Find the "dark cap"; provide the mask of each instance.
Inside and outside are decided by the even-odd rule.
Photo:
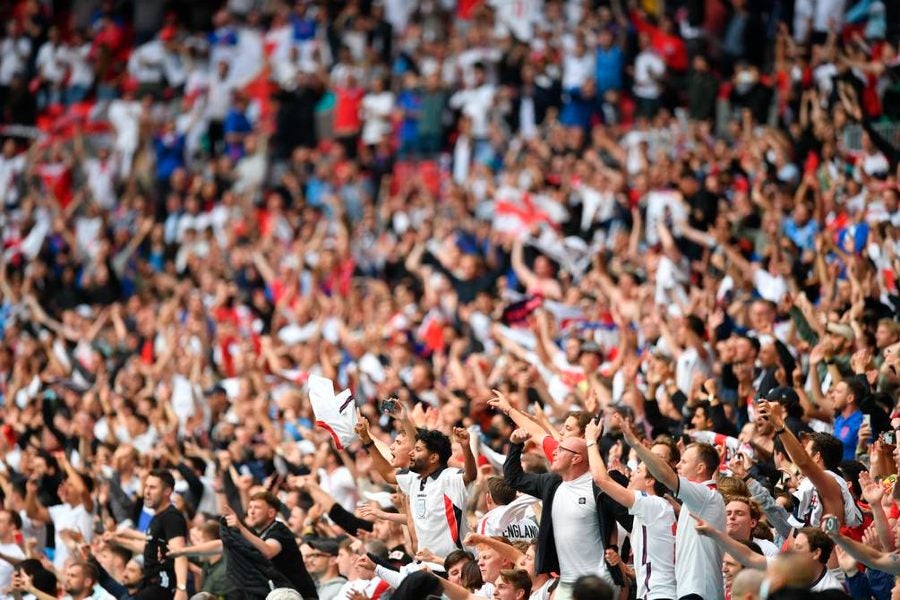
[[[766,396],[766,399],[771,402],[777,402],[784,405],[799,403],[799,396],[792,388],[783,386],[771,389]]]
[[[205,396],[209,396],[220,393],[227,395],[227,392],[224,386],[220,384],[216,384],[204,392]]]
[[[311,540],[308,542],[311,547],[318,551],[335,557],[338,556],[339,546],[337,543],[331,540],[324,539],[322,540]]]

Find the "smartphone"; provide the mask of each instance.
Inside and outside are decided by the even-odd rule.
[[[839,522],[837,516],[830,515],[823,520],[823,530],[828,534],[837,534],[839,530]]]
[[[862,424],[869,427],[871,432],[871,415],[869,414],[863,414],[862,420]]]
[[[883,443],[887,445],[896,445],[896,433],[894,430],[883,432],[880,436],[880,438]]]
[[[395,410],[397,402],[396,398],[391,398],[386,400],[382,402],[381,409],[382,413],[391,413]]]

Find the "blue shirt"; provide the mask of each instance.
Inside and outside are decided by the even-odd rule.
[[[595,68],[595,79],[597,92],[597,96],[602,98],[606,91],[611,90],[618,90],[622,88],[622,78],[624,57],[620,48],[616,45],[612,45],[608,50],[598,46],[596,53]]]
[[[834,430],[834,435],[842,442],[844,447],[843,460],[855,460],[859,431],[862,424],[863,414],[861,410],[858,409],[846,418],[840,415],[835,419]]]

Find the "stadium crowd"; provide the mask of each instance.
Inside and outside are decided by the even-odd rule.
[[[181,2],[19,0],[2,3],[0,45],[0,422],[0,598],[18,599],[449,600],[900,598],[900,439],[900,168],[900,4],[881,0],[242,0]]]

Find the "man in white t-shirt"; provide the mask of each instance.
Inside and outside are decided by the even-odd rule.
[[[0,591],[8,589],[11,584],[12,575],[18,562],[26,558],[21,548],[16,542],[16,534],[20,531],[22,524],[21,518],[16,512],[8,510],[0,510]]]
[[[524,473],[521,464],[522,445],[530,436],[525,429],[517,429],[510,437],[510,450],[503,468],[506,480],[514,489],[543,500],[543,515],[540,523],[535,561],[535,574],[559,573],[560,582],[555,595],[557,600],[570,600],[576,579],[584,575],[596,575],[612,582],[605,558],[605,546],[616,520],[622,523],[626,530],[631,530],[632,520],[623,508],[595,486],[589,469],[587,451],[584,439],[576,436],[562,439],[554,452],[550,473],[542,474]]]
[[[638,115],[653,118],[659,106],[659,99],[663,92],[662,81],[666,71],[665,63],[651,45],[649,35],[642,32],[639,36],[639,44],[641,51],[636,57],[634,65],[634,78],[633,91],[638,103]]]
[[[591,472],[595,483],[615,501],[626,507],[634,517],[631,539],[638,598],[649,600],[674,598],[676,594],[675,555],[675,530],[676,519],[672,505],[663,496],[665,488],[649,474],[646,465],[642,464],[635,468],[627,489],[610,476],[602,459],[597,441],[601,433],[600,425],[592,421],[586,426],[585,436]]]
[[[461,445],[465,464],[465,471],[446,466],[452,454],[451,439],[439,431],[420,429],[417,434],[415,443],[410,451],[409,469],[395,470],[384,460],[373,460],[373,466],[388,483],[397,484],[402,492],[409,498],[409,505],[420,549],[427,549],[437,556],[445,557],[453,551],[461,548],[466,531],[465,511],[467,503],[467,485],[477,477],[477,465],[469,443],[469,431],[463,428],[454,428],[454,439]],[[361,423],[357,430],[367,452],[375,445],[364,430],[366,423]]]
[[[651,476],[674,492],[674,496],[683,503],[678,520],[676,538],[675,573],[677,585],[677,599],[682,600],[697,600],[720,597],[723,589],[722,560],[723,553],[714,540],[704,537],[696,530],[694,516],[712,524],[714,528],[721,530],[725,528],[726,520],[724,500],[717,490],[715,478],[720,462],[718,451],[712,445],[697,443],[689,444],[677,466],[678,474],[663,460],[642,444],[632,427],[614,413],[612,424],[622,431],[626,442],[644,463]]]
[[[58,572],[62,572],[70,554],[61,533],[69,529],[79,531],[86,542],[90,542],[93,535],[93,521],[91,513],[84,504],[85,500],[90,498],[90,491],[86,486],[83,479],[72,469],[67,467],[67,477],[59,486],[58,493],[61,503],[50,507],[43,506],[38,499],[38,483],[36,479],[29,479],[26,485],[25,509],[28,518],[41,523],[53,522],[55,533],[55,551],[53,565]]]

